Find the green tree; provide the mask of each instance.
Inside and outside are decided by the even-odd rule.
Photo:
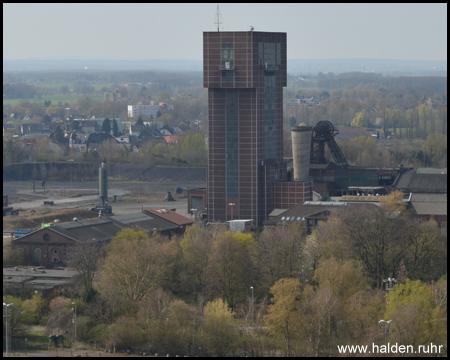
[[[365,344],[376,343],[379,339],[380,332],[379,325],[379,320],[384,318],[385,305],[384,290],[360,290],[353,293],[349,292],[347,300],[344,305],[342,316],[346,324],[339,329],[339,339],[343,342],[358,344]]]
[[[300,333],[302,319],[299,312],[301,292],[300,282],[298,279],[288,278],[278,280],[271,288],[270,292],[273,296],[273,304],[269,306],[268,313],[264,318],[265,322],[267,325],[269,333],[276,336],[282,336],[286,344],[286,355],[290,358],[293,338]]]
[[[65,96],[69,93],[69,89],[67,85],[63,85],[60,89],[61,93]]]
[[[408,247],[405,231],[404,231],[406,219],[400,216],[392,216],[392,214],[382,209],[368,206],[370,207],[361,207],[357,210],[349,210],[342,218],[341,226],[339,230],[339,236],[346,240],[345,243],[354,258],[360,261],[367,275],[378,288],[382,288],[383,282],[382,280],[388,277],[392,277],[397,274],[402,260]]]
[[[60,140],[64,138],[64,134],[59,124],[58,124],[56,128],[54,133],[54,137],[56,140]]]
[[[333,346],[339,345],[343,335],[347,330],[341,324],[348,320],[345,316],[346,308],[352,295],[368,288],[367,283],[357,262],[353,260],[340,261],[333,257],[324,260],[314,274],[314,283],[318,284],[313,292],[309,291],[308,304],[306,314],[308,314],[309,333],[315,345],[314,348],[315,356],[319,356],[321,352]]]
[[[143,120],[141,116],[139,116],[137,120],[135,125],[144,125],[144,124]]]
[[[113,119],[113,136],[115,137],[119,136],[118,124],[117,123],[116,119]]]
[[[185,288],[187,292],[197,295],[204,294],[206,285],[206,269],[208,264],[208,260],[212,250],[214,239],[213,234],[210,230],[202,229],[198,225],[193,225],[187,228],[182,240],[180,241],[180,245],[182,257],[181,262],[182,262],[181,273],[180,275],[182,288]]]
[[[15,137],[11,135],[5,135],[3,143],[3,163],[6,165],[22,162],[27,156],[27,152],[22,142],[19,137]]]
[[[413,280],[418,279],[425,281],[430,281],[436,279],[446,272],[446,252],[446,238],[442,233],[435,222],[432,221],[424,223],[411,219],[405,229],[407,234],[408,246],[404,259],[404,263],[407,270],[408,277]]]
[[[49,314],[46,328],[49,333],[57,332],[58,333],[63,333],[67,330],[71,329],[73,325],[72,324],[73,315],[72,300],[69,298],[62,296],[58,296],[53,298],[50,302],[49,307]],[[79,301],[77,301],[77,310],[80,311],[81,309],[81,305]]]
[[[255,242],[251,236],[242,238],[234,233],[228,231],[223,233],[219,233],[215,240],[212,253],[209,259],[207,270],[208,276],[208,287],[213,297],[219,297],[226,301],[232,310],[239,304],[245,301],[248,295],[248,292],[253,283],[256,269],[255,264]]]
[[[364,113],[360,112],[359,113],[358,112],[353,120],[352,119],[351,126],[354,127],[362,127],[367,125],[367,121],[366,121]]]
[[[217,299],[205,305],[204,311],[205,317],[203,328],[203,336],[202,338],[205,350],[210,354],[220,357],[229,356],[233,350],[238,340],[238,333],[233,329],[234,325],[233,313],[226,303],[220,299]]]
[[[121,298],[125,301],[138,302],[142,301],[148,294],[153,289],[164,284],[166,279],[174,265],[176,254],[174,247],[174,239],[170,242],[164,241],[161,235],[155,234],[150,237],[142,231],[127,228],[118,233],[111,241],[106,250],[106,256],[101,267],[99,290],[106,298],[112,289]]]
[[[102,123],[101,130],[101,131],[109,134],[111,131],[111,126],[109,118],[106,117]]]
[[[78,121],[73,121],[72,124],[72,130],[75,131],[79,131],[80,129],[80,122]]]
[[[149,318],[149,324],[148,328],[151,340],[154,344],[155,351],[161,352],[193,355],[194,351],[193,346],[193,341],[200,342],[194,338],[198,329],[197,313],[195,308],[188,305],[183,300],[174,300],[169,303],[164,304],[160,304],[160,311],[157,311],[154,315]]]
[[[432,292],[429,286],[418,280],[414,280],[406,279],[405,284],[397,284],[392,292],[391,290],[389,297],[386,294],[386,301],[389,301],[389,306],[387,306],[384,320],[394,320],[391,325],[392,335],[389,340],[392,343],[396,342],[398,343],[412,345],[415,347],[433,342],[435,344],[435,339],[436,331],[439,327],[439,322],[433,320],[433,310],[435,306]]]
[[[144,342],[144,332],[137,323],[135,318],[128,315],[119,317],[109,328],[108,334],[110,339],[114,339],[117,349],[124,349],[137,350],[139,346]]]
[[[258,238],[258,266],[262,275],[261,279],[267,290],[277,281],[282,278],[289,278],[293,277],[300,278],[304,278],[305,272],[304,266],[305,262],[303,251],[306,237],[303,228],[297,224],[293,224],[286,228],[265,228]]]
[[[439,166],[446,167],[447,161],[447,135],[443,134],[429,134],[422,148],[426,158],[428,161],[428,165],[435,166]]]
[[[24,307],[24,302],[20,298],[9,295],[5,295],[3,298],[3,303],[8,304],[13,303],[14,305],[8,307],[8,315],[9,319],[8,326],[8,335],[10,334],[13,336],[24,335],[26,331],[28,326],[32,321],[34,314],[33,309],[28,308]]]
[[[184,139],[181,145],[181,157],[190,163],[206,164],[207,158],[207,152],[205,140],[202,134],[197,133],[193,135],[188,134]]]
[[[393,190],[388,196],[380,198],[380,203],[383,209],[384,208],[386,211],[391,212],[399,212],[403,214],[407,214],[408,213],[407,208],[407,203],[403,201],[404,193],[398,190]]]
[[[68,263],[78,271],[79,275],[79,279],[83,287],[83,297],[88,302],[92,300],[95,294],[94,285],[94,278],[97,273],[99,260],[103,258],[105,252],[104,249],[104,244],[100,242],[96,242],[92,240],[80,240],[76,245],[72,246],[70,250],[68,251],[69,259]]]
[[[171,98],[168,92],[164,91],[165,92],[161,92],[158,97],[159,102],[168,102],[170,99]]]

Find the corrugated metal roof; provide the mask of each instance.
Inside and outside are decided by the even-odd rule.
[[[447,203],[422,202],[415,202],[413,203],[412,204],[413,208],[418,215],[447,215]]]
[[[269,217],[274,217],[279,215],[286,211],[286,209],[274,209],[269,215]]]
[[[128,214],[113,216],[111,216],[111,220],[112,219],[125,224],[130,224],[134,223],[153,219],[152,217],[147,214],[146,214],[142,212],[138,213]]]
[[[438,169],[430,168],[418,168],[417,170],[417,174],[447,174],[447,168]]]
[[[411,196],[411,202],[418,202],[447,203],[447,194],[438,194],[418,193],[412,193]]]
[[[108,240],[112,238],[123,229],[133,225],[137,226],[145,231],[153,231],[153,229],[157,229],[158,231],[170,230],[176,228],[173,223],[164,219],[151,216],[148,213],[142,212],[130,214],[91,219],[82,221],[58,224],[51,227],[53,230],[72,238],[80,240],[85,239]]]
[[[428,169],[424,174],[424,172],[420,173],[416,170],[412,170],[406,171],[399,175],[394,185],[395,188],[404,191],[412,192],[435,193],[447,193],[447,175],[446,170],[438,173],[432,171],[433,169]],[[435,169],[433,170],[443,170],[441,169]]]
[[[422,193],[416,194],[413,193],[411,196],[411,204],[416,214],[421,215],[447,215],[447,194],[426,194]]]
[[[66,230],[92,226],[97,225],[101,225],[107,223],[111,223],[111,221],[104,218],[92,218],[94,219],[90,219],[75,221],[64,223],[59,223],[56,225],[58,228]]]

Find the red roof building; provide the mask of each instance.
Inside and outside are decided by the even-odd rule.
[[[182,229],[181,233],[184,233],[186,226],[191,225],[195,222],[193,220],[186,217],[166,208],[146,208],[145,207],[144,212],[171,222],[178,226]]]

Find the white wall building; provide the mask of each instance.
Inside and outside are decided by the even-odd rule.
[[[141,115],[147,116],[151,116],[155,119],[157,118],[158,112],[163,113],[163,107],[159,105],[128,105],[128,117],[137,117]]]

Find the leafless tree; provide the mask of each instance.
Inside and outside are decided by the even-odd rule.
[[[104,257],[105,250],[105,246],[104,242],[95,241],[95,239],[84,239],[79,241],[69,250],[68,257],[68,265],[75,268],[79,273],[79,280],[83,287],[85,296],[88,301],[92,298],[94,291],[93,283],[94,277],[98,269],[98,260]]]

